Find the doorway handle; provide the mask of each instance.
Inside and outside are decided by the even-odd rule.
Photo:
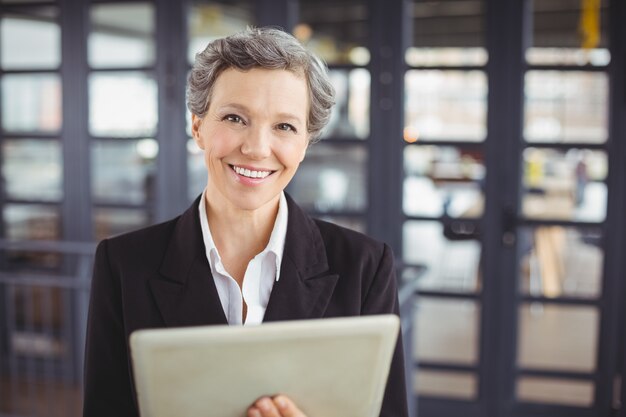
[[[511,206],[505,206],[502,215],[502,231],[503,229],[502,238],[502,244],[507,247],[513,247],[516,242],[516,237],[517,219],[516,210]]]

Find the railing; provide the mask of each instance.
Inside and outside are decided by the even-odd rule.
[[[69,417],[81,415],[82,379],[82,367],[90,282],[95,248],[95,243],[36,241],[14,241],[0,240],[0,417],[36,416]]]

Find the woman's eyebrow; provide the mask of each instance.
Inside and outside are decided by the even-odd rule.
[[[277,114],[277,116],[281,119],[290,121],[302,124],[302,122],[301,118],[291,113],[286,112],[282,112]]]
[[[244,112],[248,112],[248,108],[244,105],[237,103],[227,103],[222,105],[221,106],[220,104],[219,109],[232,109]]]
[[[250,112],[249,108],[243,104],[237,103],[226,103],[218,107],[219,110],[230,109],[247,113]],[[294,114],[289,112],[280,112],[276,114],[277,118],[288,121],[296,123],[303,124],[303,122],[301,118]]]

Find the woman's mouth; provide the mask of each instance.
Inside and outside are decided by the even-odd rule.
[[[233,165],[230,165],[231,169],[236,173],[241,176],[253,179],[264,179],[275,171],[267,170],[255,170],[241,167]]]

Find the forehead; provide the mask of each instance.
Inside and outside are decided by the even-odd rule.
[[[230,68],[223,71],[216,80],[213,86],[211,101],[211,107],[226,105],[230,103],[241,105],[256,110],[289,112],[301,113],[300,116],[305,116],[308,111],[309,103],[308,86],[304,75],[296,72],[280,69],[268,69],[256,68],[245,71]]]

